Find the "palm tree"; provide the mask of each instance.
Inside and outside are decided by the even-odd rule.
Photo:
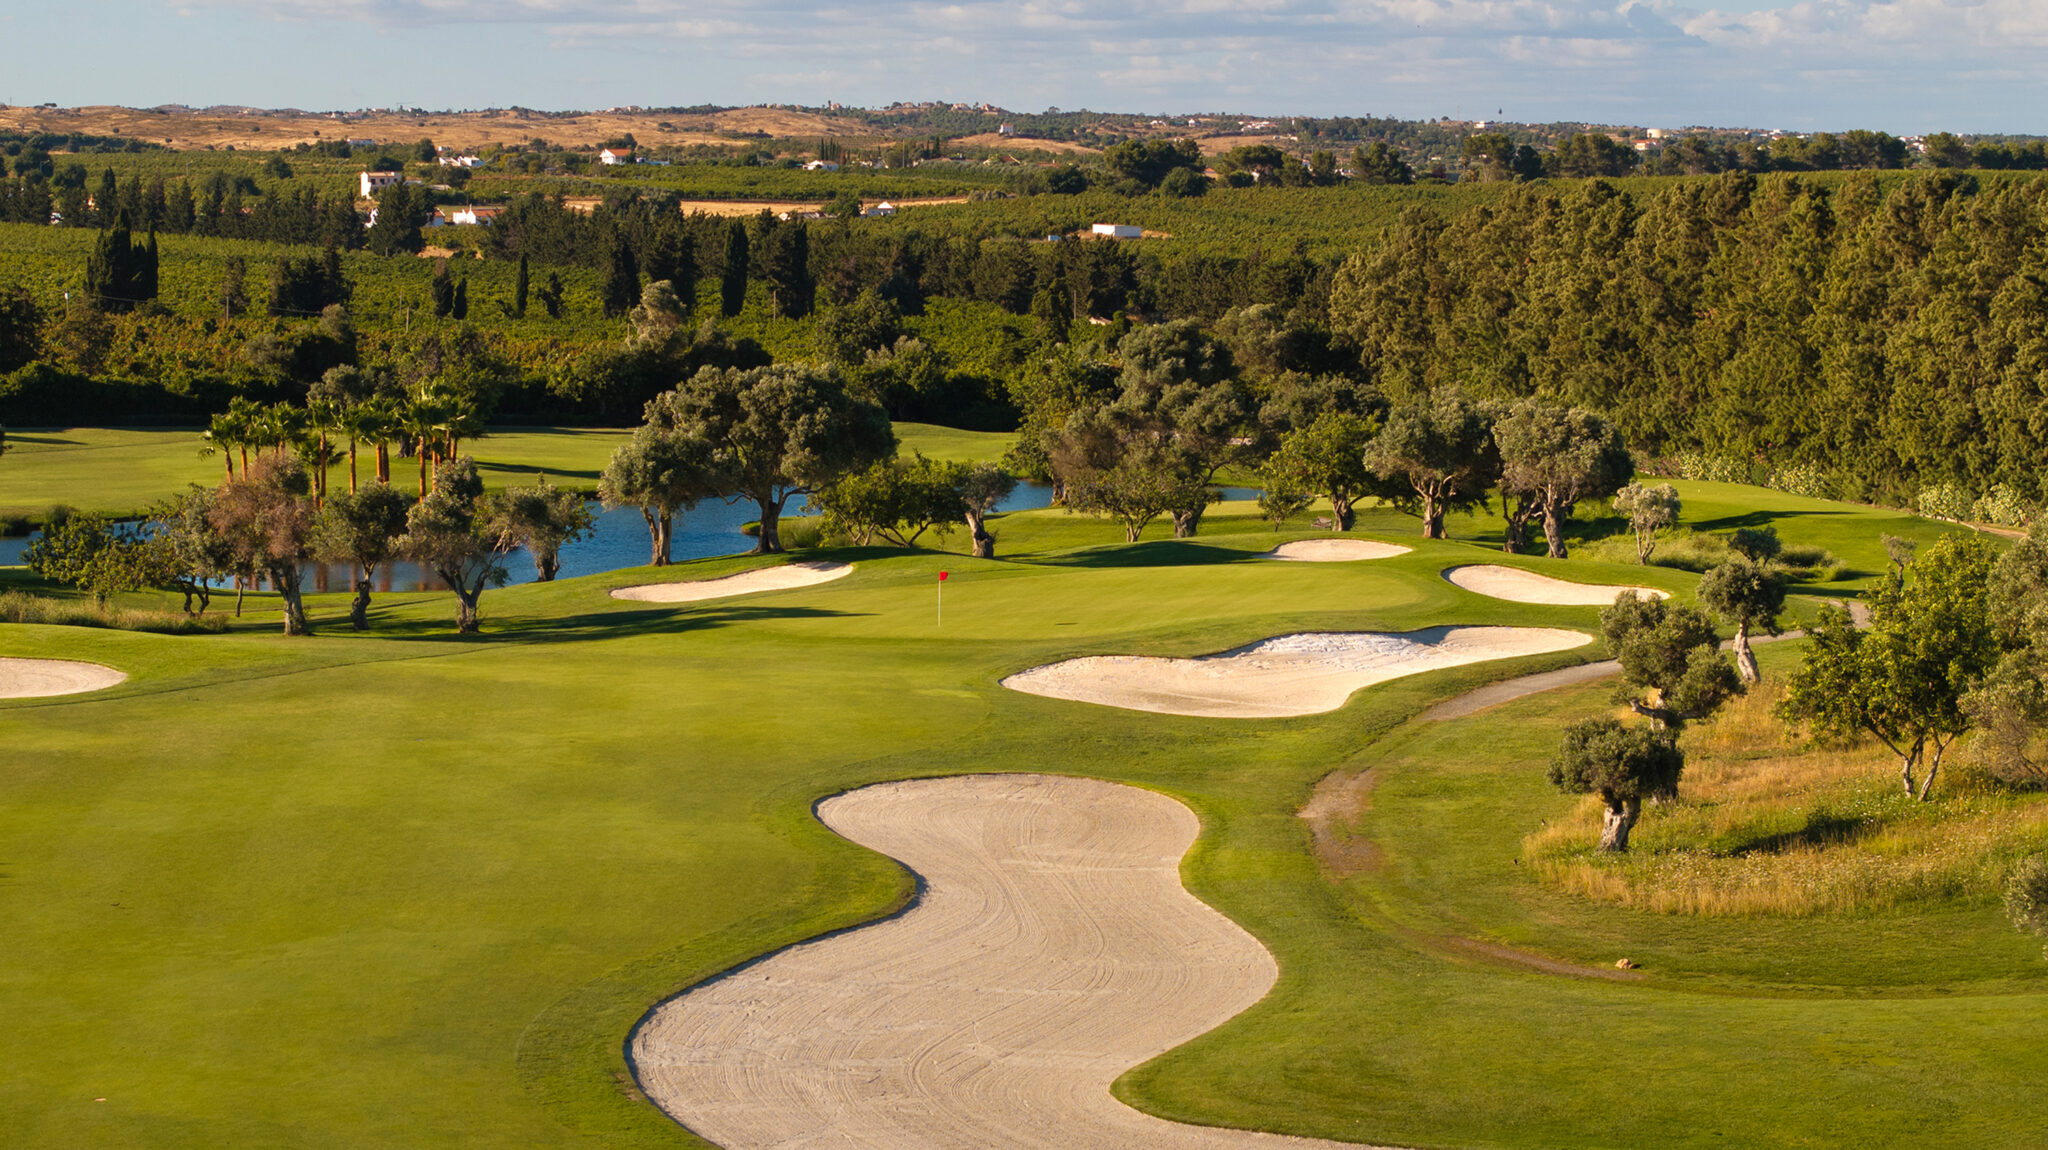
[[[340,431],[344,426],[345,409],[335,400],[309,398],[305,411],[307,424],[315,436],[310,445],[312,450],[313,491],[316,510],[324,505],[328,468],[334,456],[329,436],[331,431]]]
[[[430,457],[442,432],[442,426],[450,417],[449,406],[443,397],[430,390],[423,390],[406,406],[401,424],[402,429],[412,441],[419,468],[419,498],[424,501],[429,489],[429,471]]]

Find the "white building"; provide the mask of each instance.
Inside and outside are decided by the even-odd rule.
[[[804,164],[804,169],[808,171],[838,172],[841,166],[835,162],[820,160],[814,160]]]
[[[615,149],[608,148],[601,151],[598,158],[602,164],[609,166],[633,163],[635,158],[633,150],[629,148]]]
[[[1118,239],[1137,239],[1142,237],[1142,228],[1134,225],[1103,223],[1092,224],[1091,232],[1094,236]]]
[[[889,217],[897,214],[898,208],[889,202],[884,201],[864,210],[863,215],[869,217]]]
[[[485,207],[467,206],[453,211],[449,218],[449,222],[456,225],[491,225],[503,209],[496,207]]]
[[[472,155],[458,155],[454,156],[441,156],[437,158],[441,167],[459,167],[467,169],[473,169],[482,165],[484,161],[479,157]]]
[[[376,193],[384,188],[401,183],[404,178],[402,172],[380,172],[362,171],[359,175],[360,198],[373,199]]]

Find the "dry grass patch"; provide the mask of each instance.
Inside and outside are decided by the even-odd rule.
[[[1898,785],[1895,759],[1882,745],[1818,746],[1802,742],[1771,713],[1780,691],[1768,682],[1683,738],[1689,761],[1677,801],[1647,807],[1626,856],[1601,856],[1593,849],[1601,827],[1599,802],[1590,797],[1569,816],[1525,838],[1522,858],[1543,881],[1579,897],[1658,913],[1735,916],[1801,916],[1895,908],[1923,902],[1991,903],[1997,900],[2017,863],[2048,846],[2048,796],[2009,792],[1960,764],[1929,804],[1914,802]]]

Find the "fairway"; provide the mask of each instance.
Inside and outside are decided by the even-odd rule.
[[[1453,586],[1444,569],[1499,562],[1584,584],[1649,586],[1689,603],[1696,576],[1670,568],[1501,556],[1498,518],[1453,515],[1450,540],[1422,540],[1414,519],[1368,506],[1352,536],[1410,548],[1369,562],[1273,562],[1263,556],[1310,533],[1274,531],[1244,502],[1213,507],[1197,540],[1121,543],[1121,526],[1050,509],[998,517],[999,560],[887,547],[804,552],[797,559],[854,566],[833,581],[676,605],[615,598],[626,587],[719,579],[784,563],[736,556],[487,591],[482,636],[456,637],[448,594],[378,594],[368,635],[347,632],[345,595],[308,597],[318,636],[282,640],[268,596],[225,635],[171,636],[70,627],[0,626],[0,657],[96,662],[128,677],[92,694],[0,702],[0,921],[0,1145],[30,1147],[676,1147],[704,1145],[643,1096],[626,1053],[636,1027],[658,1005],[747,961],[904,910],[919,890],[906,866],[835,833],[828,797],[891,781],[996,773],[1127,783],[1190,815],[1158,870],[1270,953],[1277,977],[1116,1064],[1113,1097],[1156,1121],[1405,1146],[1566,1147],[2035,1146],[2048,1140],[2037,1088],[2047,1072],[2048,962],[1988,901],[1808,918],[1709,919],[1609,907],[1536,883],[1520,862],[1523,838],[1577,809],[1542,773],[1564,725],[1611,709],[1609,683],[1567,687],[1447,721],[1418,721],[1423,708],[1487,683],[1601,658],[1596,606],[1508,602]],[[1006,691],[1004,678],[1076,658],[1191,659],[1291,635],[1457,628],[1569,633],[1557,645],[1375,683],[1322,712],[1283,718],[1192,718]],[[1828,547],[1846,570],[1795,595],[1792,618],[1871,585],[1885,568],[1880,532],[1928,541],[1953,528],[1887,512],[1726,485],[1683,483],[1687,527],[1775,524],[1787,542]],[[1372,865],[1333,869],[1299,810],[1333,773],[1366,797],[1326,829]],[[564,478],[602,458],[598,432],[478,453]],[[999,446],[971,436],[922,440],[969,459]],[[1632,982],[1579,976],[1627,956],[1642,966]],[[1763,650],[1771,674],[1798,657],[1790,641]],[[115,508],[169,473],[105,495]],[[939,571],[948,571],[943,625],[933,611]]]

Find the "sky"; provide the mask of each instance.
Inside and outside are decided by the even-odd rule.
[[[1658,0],[427,0],[101,0],[84,5],[0,3],[0,44],[8,45],[0,103],[246,105],[324,110],[392,106],[444,109],[517,105],[546,109],[772,103],[882,106],[897,100],[985,101],[1023,112],[1055,107],[1134,112],[1383,116],[1791,129],[2048,133],[2048,0],[1721,0],[1711,8]]]

